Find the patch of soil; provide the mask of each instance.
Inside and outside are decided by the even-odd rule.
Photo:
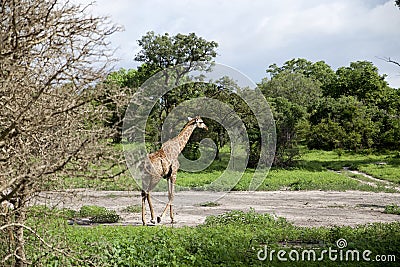
[[[356,191],[337,192],[333,191],[278,191],[234,192],[183,191],[175,193],[174,206],[176,224],[171,225],[168,213],[161,224],[179,227],[184,226],[194,226],[204,223],[206,217],[210,215],[216,215],[233,210],[249,211],[252,207],[256,212],[273,214],[279,217],[285,217],[288,221],[300,226],[338,226],[345,225],[352,226],[376,222],[387,222],[400,221],[400,215],[387,214],[383,213],[384,207],[390,204],[400,205],[400,193],[379,193]],[[98,205],[114,210],[121,216],[122,220],[119,224],[126,225],[141,225],[141,213],[126,212],[126,207],[134,205],[141,205],[141,199],[140,192],[118,191],[69,190],[60,192],[45,192],[34,198],[31,204],[43,204],[78,210],[82,205]],[[165,206],[167,195],[163,192],[154,192],[152,195],[156,216],[160,215]],[[146,204],[147,220],[150,221],[150,212]],[[213,202],[217,205],[209,205]]]

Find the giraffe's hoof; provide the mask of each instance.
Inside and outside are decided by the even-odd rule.
[[[176,222],[176,221],[172,219],[171,222],[171,224],[175,224]]]
[[[150,219],[150,223],[155,224],[155,221],[152,219],[151,221]]]
[[[157,223],[160,223],[161,221],[161,217],[157,217]]]

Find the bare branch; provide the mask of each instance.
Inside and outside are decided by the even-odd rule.
[[[8,209],[8,213],[0,212],[0,244],[7,244],[8,251],[3,251],[0,247],[0,260],[24,264],[30,261],[24,250],[25,239],[21,227],[33,233],[33,229],[23,227],[26,217],[24,204],[33,194],[48,189],[50,185],[62,184],[64,177],[83,177],[81,173],[90,173],[91,177],[111,178],[124,172],[124,167],[117,174],[103,166],[117,166],[121,161],[122,153],[109,145],[109,141],[118,129],[104,126],[104,122],[110,117],[110,112],[105,103],[98,100],[107,95],[113,103],[120,107],[130,99],[121,95],[118,88],[97,85],[106,77],[113,61],[112,51],[109,47],[108,36],[121,29],[104,17],[94,17],[88,13],[87,5],[75,5],[72,1],[56,0],[1,0],[0,8],[0,202],[10,201],[15,202],[16,209]],[[9,237],[3,233],[6,228],[12,232]],[[48,244],[38,237],[48,248]]]
[[[35,236],[43,245],[50,249],[70,258],[72,258],[77,261],[83,263],[89,263],[93,265],[94,267],[94,264],[93,263],[89,261],[85,261],[75,257],[72,255],[61,249],[57,248],[52,245],[48,243],[34,230],[30,227],[23,224],[17,223],[10,223],[12,224],[7,224],[0,227],[0,231],[8,228],[21,227],[25,229]],[[18,256],[15,252],[13,256],[17,255],[15,256],[19,257]],[[7,259],[6,257],[3,262],[4,263]]]
[[[392,63],[400,67],[400,62],[393,60],[389,57],[377,57],[377,58],[385,61],[389,63]]]

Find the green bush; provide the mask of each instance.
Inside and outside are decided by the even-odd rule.
[[[114,211],[108,211],[107,213],[94,216],[90,218],[90,221],[94,223],[115,223],[119,221],[120,220],[120,216]]]
[[[395,214],[400,215],[400,207],[398,205],[392,204],[393,205],[389,205],[385,206],[385,208],[384,213],[391,214]]]
[[[137,204],[135,205],[130,205],[124,208],[123,210],[124,212],[135,213],[139,213],[143,210],[142,209],[141,205]]]
[[[219,225],[225,225],[229,224],[238,225],[244,224],[245,225],[253,224],[262,225],[271,225],[275,223],[275,219],[271,215],[267,214],[260,214],[255,212],[253,208],[249,212],[245,212],[238,210],[231,211],[220,215],[212,216],[208,216],[205,222],[205,226],[210,227]],[[283,218],[280,219],[284,220]]]
[[[93,205],[85,205],[80,208],[79,215],[81,217],[91,217],[104,214],[107,213],[107,209],[104,207],[97,206]]]
[[[28,216],[33,217],[38,217],[42,218],[55,216],[63,218],[69,218],[76,217],[78,213],[74,210],[67,208],[60,209],[43,205],[35,205],[28,208]]]
[[[353,96],[343,96],[339,98],[325,98],[316,103],[310,116],[310,123],[311,125],[307,140],[307,146],[311,149],[317,149],[332,150],[338,148],[349,149],[353,150],[364,149],[373,147],[379,138],[380,126],[380,122],[376,120],[378,111],[376,107],[367,105]]]
[[[93,206],[90,205],[86,206],[82,206],[79,212],[79,216],[81,217],[85,217],[89,218],[91,222],[96,223],[114,223],[119,221],[120,217],[115,211],[106,209],[105,207]]]

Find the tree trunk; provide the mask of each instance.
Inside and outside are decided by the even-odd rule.
[[[15,227],[14,229],[15,241],[16,252],[15,261],[15,267],[26,267],[27,263],[25,251],[25,245],[24,228],[22,227]],[[26,220],[26,213],[24,205],[25,201],[24,200],[24,196],[20,196],[15,203],[15,222],[18,224],[25,224]]]

